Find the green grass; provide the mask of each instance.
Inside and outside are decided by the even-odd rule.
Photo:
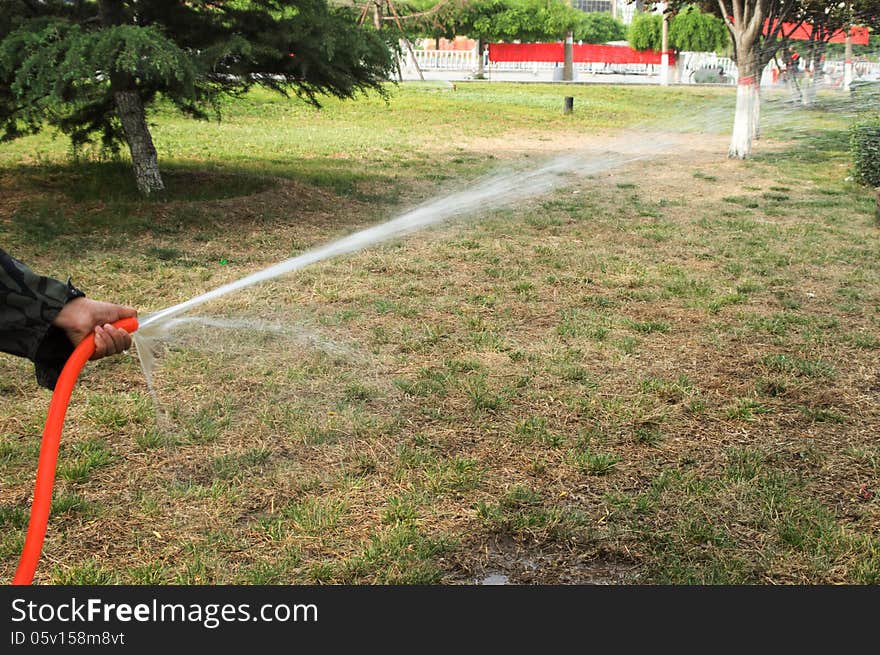
[[[763,357],[762,364],[772,371],[784,373],[789,373],[797,376],[801,376],[819,378],[828,378],[833,377],[835,373],[835,369],[832,363],[819,359],[810,359],[782,354],[771,354]]]
[[[571,454],[571,458],[575,467],[581,471],[590,475],[605,475],[611,472],[616,464],[620,462],[621,458],[614,454],[609,453],[593,452],[588,449],[575,451]]]
[[[73,482],[83,483],[89,480],[95,470],[107,466],[113,462],[115,457],[104,441],[97,439],[74,444],[69,448],[63,448],[60,457],[61,461],[57,468],[57,474],[59,478]]]
[[[388,102],[373,93],[350,103],[327,97],[321,110],[267,91],[253,91],[244,98],[224,102],[221,121],[193,122],[160,102],[151,117],[153,137],[168,180],[168,198],[195,201],[253,194],[272,185],[271,177],[296,179],[357,200],[385,203],[399,201],[408,180],[428,176],[438,179],[482,172],[495,160],[491,153],[464,151],[453,146],[458,140],[480,136],[501,136],[510,130],[607,129],[654,119],[652,107],[693,101],[693,93],[677,91],[662,95],[654,89],[637,90],[628,88],[571,89],[585,109],[568,118],[560,116],[558,90],[550,84],[523,89],[522,85],[466,84],[449,93],[430,93],[411,85],[390,86]],[[123,222],[149,229],[135,214],[144,203],[137,198],[124,163],[94,161],[98,151],[81,151],[71,180],[64,146],[49,133],[18,140],[0,150],[0,165],[57,190],[76,203],[97,198],[107,203],[106,210],[91,218],[89,228]],[[443,158],[450,166],[449,173],[440,174],[435,157],[425,154],[425,146],[434,147],[439,135],[427,128],[446,115],[456,120],[445,123],[442,138],[450,146]],[[34,223],[33,239],[57,233],[56,218],[45,229]],[[714,101],[722,95],[711,90],[698,91],[699,102]],[[210,179],[198,180],[201,171],[210,171]],[[278,129],[279,125],[297,125],[297,130]],[[348,165],[353,153],[358,166]]]

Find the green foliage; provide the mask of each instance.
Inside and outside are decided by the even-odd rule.
[[[190,116],[205,118],[218,112],[220,94],[239,94],[258,84],[285,93],[293,92],[316,105],[323,94],[348,99],[364,89],[380,89],[393,67],[388,45],[377,32],[358,27],[351,9],[329,7],[325,0],[252,0],[223,3],[187,2],[183,0],[107,0],[110,11],[100,12],[98,2],[15,2],[0,23],[0,129],[5,140],[52,126],[71,136],[76,145],[100,136],[104,146],[115,147],[123,139],[113,96],[117,91],[136,91],[146,106],[161,94]]]
[[[5,138],[11,138],[23,132],[36,132],[48,121],[55,124],[77,144],[87,141],[91,133],[100,131],[105,145],[110,146],[120,137],[117,122],[111,118],[114,109],[110,80],[100,71],[110,71],[135,77],[147,99],[152,99],[160,88],[174,99],[197,99],[195,81],[199,74],[198,64],[156,28],[125,25],[90,31],[67,21],[49,18],[32,21],[9,34],[0,44],[0,78],[7,82],[12,98],[20,106],[0,105],[0,119],[6,129]]]
[[[880,187],[880,117],[875,116],[857,123],[853,126],[851,134],[851,149],[853,160],[853,172],[855,179],[864,184],[875,187]]]
[[[412,36],[442,37],[449,38],[459,35],[490,41],[557,41],[569,30],[573,31],[574,39],[591,43],[597,43],[622,38],[625,32],[622,23],[604,14],[587,14],[572,7],[561,0],[462,0],[450,2],[438,6],[437,0],[412,0],[398,6],[398,10],[405,13],[428,12],[416,20],[408,21],[405,30]]]
[[[582,13],[580,19],[573,29],[573,37],[575,41],[582,41],[586,43],[605,43],[611,41],[622,40],[626,38],[626,28],[620,20],[614,18],[609,14],[599,12],[589,13]]]
[[[652,50],[659,51],[662,46],[662,18],[659,14],[640,13],[635,15],[629,29],[627,37],[631,47],[636,50]]]
[[[730,39],[729,32],[723,20],[710,14],[702,12],[697,5],[689,5],[679,12],[670,20],[668,37],[670,48],[679,51],[706,52],[713,51],[720,54],[728,50],[730,46]]]
[[[678,51],[713,52],[722,53],[728,50],[730,46],[729,30],[721,19],[708,13],[702,12],[698,5],[687,5],[669,19],[668,45],[670,49]],[[632,48],[639,50],[662,50],[662,15],[642,13],[635,16],[628,32],[628,39]]]

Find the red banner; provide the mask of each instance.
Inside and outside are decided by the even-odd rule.
[[[813,29],[811,24],[805,23],[796,28],[796,23],[783,23],[781,36],[790,35],[789,38],[795,40],[809,40]],[[852,44],[866,46],[869,42],[869,29],[865,27],[852,26],[850,30],[850,35]],[[843,30],[837,30],[828,42],[833,43],[844,43],[846,34]],[[769,32],[770,21],[765,21],[765,34]]]
[[[585,62],[619,64],[661,64],[661,53],[656,51],[638,51],[625,46],[586,44],[581,45],[573,44],[573,61],[580,64]],[[489,44],[489,60],[493,62],[549,62],[564,63],[563,44],[559,43],[537,43],[519,44],[493,43]],[[669,52],[669,66],[675,65],[674,54]]]

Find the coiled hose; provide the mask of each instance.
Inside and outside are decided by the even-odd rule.
[[[79,343],[64,366],[56,384],[50,404],[41,444],[31,513],[23,549],[17,570],[12,585],[26,585],[31,584],[38,564],[47,527],[51,504],[61,434],[70,398],[76,382],[82,369],[95,352],[94,334],[90,334]],[[138,329],[138,322],[136,318],[127,318],[114,322],[114,326],[132,334]]]

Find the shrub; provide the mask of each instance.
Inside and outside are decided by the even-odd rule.
[[[858,122],[853,126],[851,136],[851,149],[853,160],[853,175],[857,181],[875,187],[880,187],[880,115]]]
[[[850,94],[858,109],[865,110],[877,106],[876,102],[880,102],[880,81],[855,81],[851,83]]]

